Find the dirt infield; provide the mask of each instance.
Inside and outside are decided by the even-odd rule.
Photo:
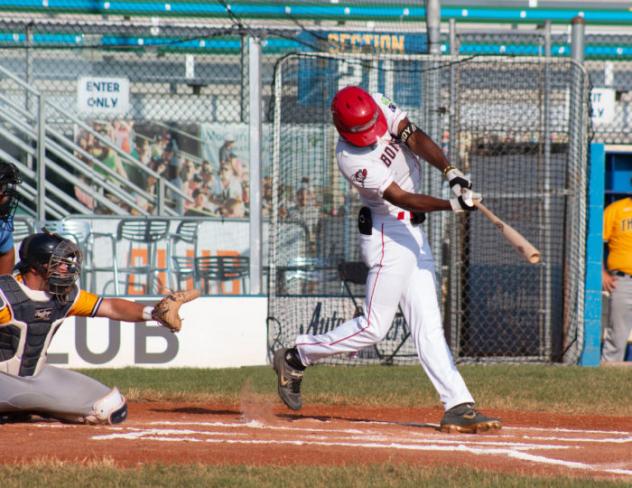
[[[475,435],[440,433],[438,429],[441,409],[360,408],[354,407],[308,406],[299,413],[289,412],[278,404],[270,405],[253,402],[237,406],[172,403],[131,403],[129,420],[119,426],[89,426],[67,425],[46,421],[1,425],[0,446],[3,453],[1,463],[27,463],[33,460],[53,459],[82,462],[107,458],[125,467],[148,463],[183,463],[269,465],[339,465],[389,462],[428,465],[460,465],[518,474],[563,475],[585,478],[632,478],[632,418],[585,417],[489,410],[485,412],[503,418],[504,427],[500,432]]]

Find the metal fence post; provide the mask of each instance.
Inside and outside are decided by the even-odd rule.
[[[440,45],[440,24],[441,20],[440,13],[440,0],[426,0],[426,18],[428,37],[429,54],[441,54]]]
[[[571,53],[573,62],[570,67],[572,79],[570,95],[569,136],[569,171],[567,180],[571,185],[567,205],[569,212],[566,227],[566,235],[577,237],[571,240],[567,254],[567,265],[576,257],[573,263],[577,273],[573,282],[569,285],[566,298],[569,302],[568,312],[565,318],[565,330],[563,348],[565,353],[563,358],[565,362],[576,363],[578,354],[583,348],[584,273],[585,254],[586,204],[585,200],[586,182],[586,141],[587,109],[585,97],[585,72],[583,68],[585,32],[585,20],[577,15],[572,21],[572,40]]]
[[[428,0],[426,4],[427,12],[426,18],[428,37],[428,47],[431,58],[426,65],[427,70],[424,77],[426,81],[425,87],[425,95],[423,99],[425,103],[424,111],[426,115],[426,130],[428,134],[437,144],[441,145],[441,133],[440,120],[441,98],[439,60],[438,58],[441,53],[440,36],[440,0]],[[428,240],[439,263],[443,261],[441,241],[442,237],[442,225],[441,220],[431,220],[428,230]],[[428,168],[423,173],[428,176],[425,178],[427,193],[434,196],[440,196],[442,179],[441,173]]]
[[[579,63],[583,63],[584,59],[585,31],[585,21],[583,17],[577,16],[572,20],[571,43],[571,58]]]
[[[552,321],[551,285],[552,275],[551,263],[547,262],[552,253],[552,249],[550,237],[551,205],[552,176],[551,157],[551,131],[550,108],[551,78],[551,21],[546,21],[544,27],[544,51],[545,59],[542,89],[542,114],[541,118],[543,143],[542,168],[544,179],[543,185],[544,189],[543,217],[540,223],[540,232],[544,246],[544,264],[543,295],[544,299],[543,314],[540,319],[543,329],[543,337],[550,337],[546,331],[551,331],[553,326]],[[549,356],[551,347],[547,340],[540,354]]]
[[[457,78],[458,74],[456,64],[452,63],[450,67],[450,71],[449,122],[449,133],[448,152],[450,160],[456,164],[456,159],[458,156],[458,150],[457,125],[458,117],[457,113],[458,109],[457,96],[458,98],[457,86],[458,82]],[[458,44],[455,19],[451,18],[449,21],[449,33],[450,55],[456,58],[458,55]]]
[[[447,331],[446,338],[452,352],[457,358],[459,353],[459,343],[458,339],[461,314],[455,312],[460,303],[459,290],[457,286],[459,282],[460,267],[455,265],[450,266],[450,263],[458,263],[459,255],[458,251],[459,243],[458,227],[454,225],[449,225],[446,230],[449,241],[447,255],[443,255],[441,261],[442,274],[448,273],[448,292],[444,307],[444,327]],[[459,113],[458,92],[460,68],[453,62],[449,69],[449,126],[448,155],[452,164],[458,164],[459,152]],[[449,22],[449,42],[452,61],[457,61],[459,53],[458,35],[455,19],[451,18]],[[442,220],[447,221],[453,220],[453,215],[442,215]],[[465,171],[469,168],[461,168]]]
[[[248,99],[248,95],[249,79],[248,74],[249,56],[248,52],[249,44],[249,37],[243,34],[240,38],[240,106],[240,121],[245,122],[249,120],[248,115],[248,107],[247,103]]]
[[[159,216],[164,215],[165,209],[165,195],[166,187],[164,178],[158,178],[158,185],[156,197],[156,206],[155,213]]]
[[[38,222],[44,222],[46,218],[46,203],[45,188],[46,176],[45,149],[46,133],[45,110],[44,96],[40,93],[38,100],[37,118],[38,120],[37,126],[38,128],[37,137],[37,216]]]
[[[33,25],[29,24],[26,28],[26,39],[25,62],[26,67],[25,70],[25,79],[27,84],[32,85],[33,81],[33,61],[32,57],[33,35]],[[33,97],[28,90],[25,93],[25,109],[29,114],[33,114]],[[34,166],[33,159],[31,155],[27,153],[26,158],[26,165],[32,170]]]
[[[249,62],[249,139],[250,169],[249,176],[250,198],[249,240],[250,248],[250,293],[255,294],[261,294],[262,241],[261,237],[262,231],[261,206],[261,142],[262,138],[261,87],[261,46],[260,39],[249,36],[248,40]]]

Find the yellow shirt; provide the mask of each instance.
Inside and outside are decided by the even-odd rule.
[[[97,311],[103,299],[98,296],[84,290],[80,290],[73,304],[68,312],[67,316],[81,316],[92,317]],[[4,306],[0,311],[0,325],[11,323],[12,317],[10,307]],[[22,276],[17,274],[16,279],[21,282],[22,280]]]
[[[604,212],[604,241],[608,242],[608,248],[609,252],[607,262],[607,270],[618,270],[628,274],[632,275],[632,198],[628,197],[614,202],[607,206]]]

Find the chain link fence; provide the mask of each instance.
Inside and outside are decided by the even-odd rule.
[[[589,74],[593,110],[591,114],[592,141],[608,144],[632,144],[630,106],[632,99],[632,33],[604,33],[602,29],[588,25],[586,29],[584,55],[586,68]],[[455,52],[465,55],[516,55],[570,57],[571,49],[570,33],[551,32],[542,26],[529,29],[513,30],[491,30],[487,32],[457,29]],[[446,51],[451,48],[448,36],[444,36],[442,40]]]
[[[336,134],[329,122],[329,100],[336,88],[352,81],[389,94],[408,111],[410,118],[433,134],[455,162],[469,170],[490,207],[535,243],[546,257],[541,267],[522,265],[479,214],[464,223],[448,216],[432,217],[426,229],[436,257],[447,336],[458,361],[573,361],[582,343],[581,332],[584,204],[581,190],[586,136],[611,144],[629,144],[630,36],[587,33],[585,62],[591,79],[567,59],[525,59],[521,56],[566,58],[570,53],[570,35],[536,28],[525,32],[455,29],[459,58],[392,57],[383,53],[423,53],[427,48],[424,25],[403,21],[372,25],[298,21],[287,13],[276,21],[244,20],[233,14],[205,22],[192,16],[164,18],[59,14],[56,18],[37,14],[9,15],[0,22],[0,63],[158,175],[183,189],[192,202],[167,191],[167,204],[175,213],[221,220],[249,218],[248,76],[247,36],[263,38],[262,78],[263,136],[262,210],[265,225],[272,216],[271,241],[264,237],[264,266],[270,267],[270,348],[290,343],[298,330],[326,331],[354,314],[351,296],[363,296],[363,286],[349,282],[349,293],[336,272],[336,262],[359,259],[355,231],[358,202],[332,164]],[[47,121],[78,146],[148,193],[157,192],[156,180],[138,172],[82,127],[65,119]],[[405,322],[399,315],[383,344],[359,356],[366,361],[408,361],[414,356]],[[612,115],[593,114],[591,134],[583,98],[571,98],[590,84],[613,102]],[[274,65],[289,51],[370,52],[377,63],[340,62],[334,56],[285,58],[275,74]],[[98,204],[87,189],[52,180],[93,213],[111,214],[111,207]],[[437,195],[445,191],[436,175],[423,180],[424,191]],[[284,91],[282,108],[271,103],[276,80]],[[440,86],[439,104],[426,98],[432,84]],[[30,97],[13,93],[24,108],[34,108]],[[443,53],[451,52],[450,35],[443,33]],[[14,86],[1,79],[4,95],[10,97]],[[246,225],[235,238],[248,242]],[[279,172],[273,173],[272,157],[276,152]],[[303,209],[305,201],[314,203],[317,211]],[[90,189],[94,181],[77,174]],[[281,111],[275,128],[275,107]]]
[[[453,352],[458,361],[574,361],[581,347],[582,297],[585,206],[585,161],[588,79],[580,66],[568,60],[547,60],[535,58],[363,57],[291,55],[279,62],[276,72],[273,175],[273,207],[270,241],[269,349],[291,344],[299,333],[324,333],[351,317],[363,294],[362,284],[342,280],[337,270],[340,263],[360,261],[356,220],[359,199],[338,172],[333,149],[338,136],[330,121],[329,104],[337,89],[352,82],[384,92],[390,76],[394,79],[389,95],[407,111],[410,119],[426,128],[430,117],[439,114],[438,125],[450,159],[471,174],[476,189],[482,192],[488,206],[542,250],[544,261],[534,266],[523,261],[479,212],[464,218],[446,213],[432,213],[424,225],[435,253],[446,332]],[[362,351],[354,361],[379,362],[406,362],[416,357],[405,320],[399,314],[386,338],[373,349]],[[420,192],[449,198],[449,187],[437,185],[430,168],[423,165]],[[439,97],[430,101],[421,94],[438,79]],[[418,97],[406,98],[412,78],[417,80]],[[293,195],[302,195],[306,205],[290,207]],[[346,358],[333,358],[332,362],[347,362]]]
[[[249,165],[248,128],[249,119],[248,50],[247,33],[227,26],[207,28],[196,25],[169,25],[153,26],[148,22],[98,22],[75,18],[73,23],[0,21],[0,32],[13,32],[0,38],[0,64],[45,96],[47,101],[60,107],[77,117],[78,122],[47,113],[47,126],[63,134],[77,145],[85,164],[92,165],[91,155],[105,165],[119,177],[154,195],[158,190],[157,179],[162,178],[181,189],[191,200],[166,190],[167,205],[178,214],[222,218],[247,218],[249,213]],[[52,178],[51,183],[60,185],[65,193],[72,195],[91,212],[104,214],[111,213],[111,207],[100,205],[86,188]],[[8,101],[32,113],[35,109],[33,98],[20,87],[5,81],[3,94]],[[263,55],[262,68],[264,86],[269,87],[273,65],[277,55]],[[34,163],[14,146],[9,153],[29,167]],[[96,134],[108,140],[125,153],[124,158],[111,148],[106,147]],[[154,178],[139,170],[128,158],[132,158],[156,174]],[[97,190],[93,180],[78,172],[84,184]],[[144,200],[140,208],[151,214],[157,210]],[[127,208],[133,215],[137,209]],[[208,42],[212,49],[204,49]]]

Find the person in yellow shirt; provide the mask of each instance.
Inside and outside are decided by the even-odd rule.
[[[610,305],[609,322],[606,328],[601,358],[602,362],[619,362],[624,360],[625,352],[628,338],[632,329],[632,198],[626,197],[607,206],[604,212],[604,240],[607,244],[607,257],[602,272],[603,289],[610,293]]]
[[[110,388],[80,373],[46,364],[47,350],[54,334],[67,316],[106,317],[115,320],[134,322],[151,320],[153,307],[120,298],[103,298],[80,289],[77,283],[81,265],[81,252],[74,243],[55,234],[43,232],[30,235],[22,243],[19,250],[19,259],[14,274],[0,275],[0,423],[28,420],[33,414],[65,422],[92,424],[115,424],[124,421],[127,415],[127,403],[117,388]]]

